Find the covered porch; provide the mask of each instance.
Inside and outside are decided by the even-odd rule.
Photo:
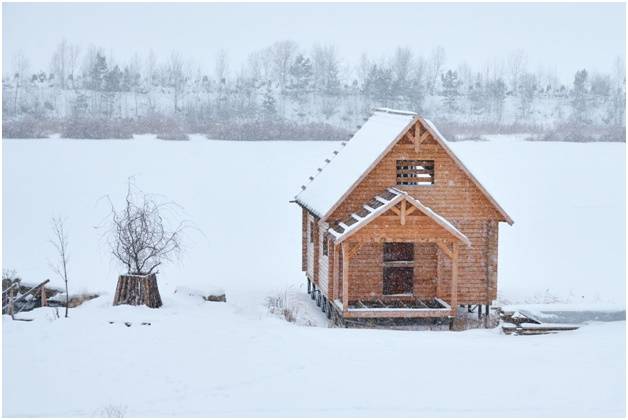
[[[329,231],[334,238],[330,263],[332,276],[329,289],[329,302],[343,318],[442,318],[456,315],[458,290],[459,246],[470,246],[468,238],[451,223],[403,191],[392,188],[378,195],[364,206],[365,211],[331,227]]]

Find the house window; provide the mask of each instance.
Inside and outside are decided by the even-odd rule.
[[[397,160],[396,166],[397,172],[397,185],[430,185],[434,184],[434,160]]]
[[[323,255],[326,256],[328,256],[328,235],[326,234],[324,234],[322,244]]]
[[[414,243],[384,243],[383,248],[383,295],[413,294],[414,262]]]
[[[309,228],[310,226],[309,233],[309,239],[310,243],[314,243],[314,222],[310,222]]]

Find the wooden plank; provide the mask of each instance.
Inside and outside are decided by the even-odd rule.
[[[458,297],[458,265],[459,253],[458,246],[455,242],[453,245],[452,260],[452,268],[451,291],[451,316],[455,317],[457,315]]]
[[[443,318],[449,316],[450,311],[447,309],[413,309],[391,310],[367,310],[362,309],[358,310],[351,310],[343,311],[343,316],[346,318]]]
[[[348,305],[348,297],[349,291],[348,287],[349,271],[349,256],[347,250],[349,244],[343,243],[341,246],[343,262],[342,260],[343,273],[342,271],[343,293],[342,299],[343,307],[343,312],[347,310],[349,306]]]
[[[429,131],[425,131],[421,136],[420,139],[420,143],[421,143],[427,139],[430,135]]]
[[[451,259],[455,258],[454,257],[453,251],[444,243],[440,241],[436,241],[437,246]]]
[[[401,206],[400,219],[401,225],[405,225],[406,223],[406,200],[402,200],[400,204]]]

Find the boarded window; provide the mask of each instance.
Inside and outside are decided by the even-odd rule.
[[[398,160],[396,164],[397,172],[397,185],[430,185],[434,184],[434,160]]]
[[[323,254],[324,256],[328,256],[328,235],[324,233],[322,245],[323,250]]]
[[[413,267],[386,267],[385,265],[383,273],[383,295],[406,294],[412,294],[413,290]]]
[[[414,265],[414,243],[383,243],[383,295],[404,294],[413,294]]]

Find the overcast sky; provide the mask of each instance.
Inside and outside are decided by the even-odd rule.
[[[332,4],[95,4],[11,4],[3,3],[3,56],[4,66],[11,66],[16,52],[21,51],[29,58],[31,70],[48,69],[51,53],[58,42],[64,38],[85,48],[90,45],[101,46],[116,59],[124,61],[135,52],[144,54],[152,48],[159,57],[164,57],[177,50],[209,69],[213,68],[213,60],[220,49],[227,49],[232,68],[237,67],[251,51],[264,47],[278,40],[291,39],[308,48],[315,43],[335,44],[343,63],[355,63],[363,51],[377,59],[399,45],[410,47],[417,52],[426,55],[438,44],[446,49],[446,66],[454,67],[463,61],[476,68],[497,58],[501,60],[515,49],[526,50],[530,70],[542,68],[554,71],[564,80],[571,80],[576,69],[583,68],[609,72],[616,56],[625,57],[625,7],[623,3],[601,4],[472,4],[468,3]]]

